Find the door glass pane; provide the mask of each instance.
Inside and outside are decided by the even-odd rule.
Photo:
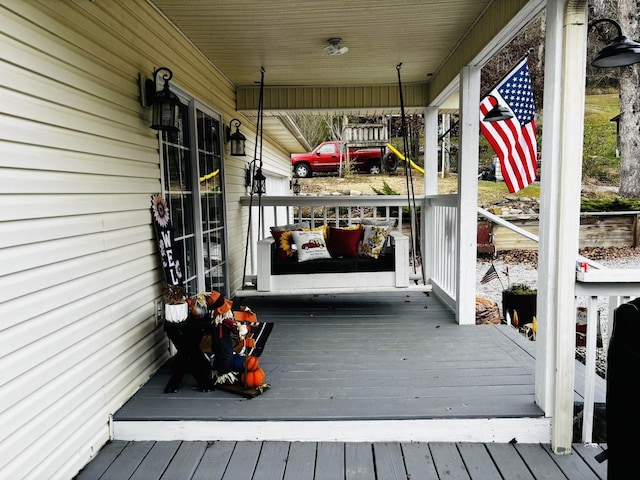
[[[183,280],[189,294],[195,293],[196,287],[196,257],[193,239],[195,235],[193,217],[193,198],[192,181],[190,173],[192,167],[191,154],[191,148],[189,144],[189,136],[188,107],[184,106],[180,109],[179,122],[180,128],[178,132],[163,132],[162,139],[165,185],[165,196],[168,200],[170,213],[174,236],[175,251],[179,253],[181,269],[183,274]]]
[[[226,270],[224,236],[223,174],[221,148],[220,121],[199,110],[196,114],[198,129],[198,161],[200,176],[200,203],[202,219],[202,245],[204,260],[205,282],[207,290],[216,290],[226,294]]]

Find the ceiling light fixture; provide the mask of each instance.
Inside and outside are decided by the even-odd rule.
[[[330,38],[328,41],[329,44],[324,48],[324,52],[330,55],[342,55],[348,52],[348,47],[344,46],[340,46],[341,38]]]

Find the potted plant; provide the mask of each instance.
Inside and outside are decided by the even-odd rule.
[[[165,308],[165,320],[172,323],[179,323],[187,319],[189,310],[188,308],[186,291],[184,287],[176,285],[167,285],[164,290]]]
[[[507,323],[511,323],[516,328],[532,322],[536,314],[537,290],[529,285],[522,283],[514,283],[502,292],[503,314]]]

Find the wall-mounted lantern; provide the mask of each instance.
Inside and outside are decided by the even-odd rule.
[[[226,142],[230,142],[230,155],[235,156],[245,156],[245,146],[246,138],[243,134],[239,132],[239,127],[241,126],[241,122],[237,119],[233,118],[230,122],[229,126],[226,126],[225,130],[226,132]],[[230,133],[235,121],[236,123],[236,129],[234,133]]]
[[[141,96],[142,104],[146,107],[152,107],[152,123],[149,128],[162,131],[178,131],[179,110],[182,104],[177,96],[170,91],[169,81],[173,75],[170,69],[166,67],[161,67],[153,71],[153,79],[140,78]],[[157,78],[160,74],[164,84],[160,91],[157,90]]]
[[[258,195],[260,197],[266,193],[266,178],[262,171],[262,167],[258,166],[257,170],[253,178],[253,183],[252,194]]]
[[[299,182],[299,180],[296,176],[295,180],[292,185],[292,191],[294,195],[299,195],[301,191],[301,186]]]

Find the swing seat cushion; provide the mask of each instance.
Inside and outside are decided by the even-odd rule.
[[[393,252],[379,256],[379,258],[346,256],[337,258],[321,259],[300,262],[294,257],[285,261],[279,261],[275,259],[275,250],[272,254],[271,271],[272,275],[303,274],[328,273],[376,272],[377,271],[394,271],[395,264]]]
[[[319,259],[300,262],[295,256],[283,261],[277,261],[276,242],[272,236],[258,241],[256,290],[242,290],[242,296],[255,295],[287,295],[323,293],[347,293],[369,291],[390,291],[399,288],[409,288],[421,291],[431,291],[431,286],[426,284],[410,286],[409,238],[400,232],[391,229],[377,259],[366,256],[343,256],[335,258]]]

